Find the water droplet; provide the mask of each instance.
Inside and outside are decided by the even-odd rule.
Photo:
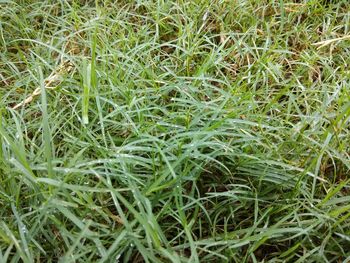
[[[207,20],[209,13],[208,9],[204,14],[202,19],[204,23],[205,20]]]
[[[24,224],[21,228],[21,230],[25,235],[28,231],[25,225]]]

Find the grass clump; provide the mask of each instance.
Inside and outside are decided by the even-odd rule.
[[[348,83],[349,73],[349,4],[345,1],[117,1],[8,1],[0,2],[0,95],[0,262],[281,262],[347,262],[350,258],[349,154],[350,136],[349,121],[350,111]]]

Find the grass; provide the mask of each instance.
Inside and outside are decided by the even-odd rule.
[[[350,139],[349,44],[350,6],[348,1],[209,1],[65,1],[38,0],[17,1],[5,0],[0,3],[0,262],[350,262]]]

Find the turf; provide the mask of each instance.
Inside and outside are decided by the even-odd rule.
[[[99,1],[1,0],[0,5],[0,262],[350,262],[350,128],[349,124],[350,110],[349,72],[350,56],[350,5],[347,0],[339,1],[223,1],[198,0],[194,1]]]

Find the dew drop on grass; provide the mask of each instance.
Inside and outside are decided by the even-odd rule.
[[[25,225],[24,224],[21,228],[21,230],[25,235],[28,231]]]
[[[209,13],[208,9],[204,14],[202,18],[203,22],[207,20]]]

